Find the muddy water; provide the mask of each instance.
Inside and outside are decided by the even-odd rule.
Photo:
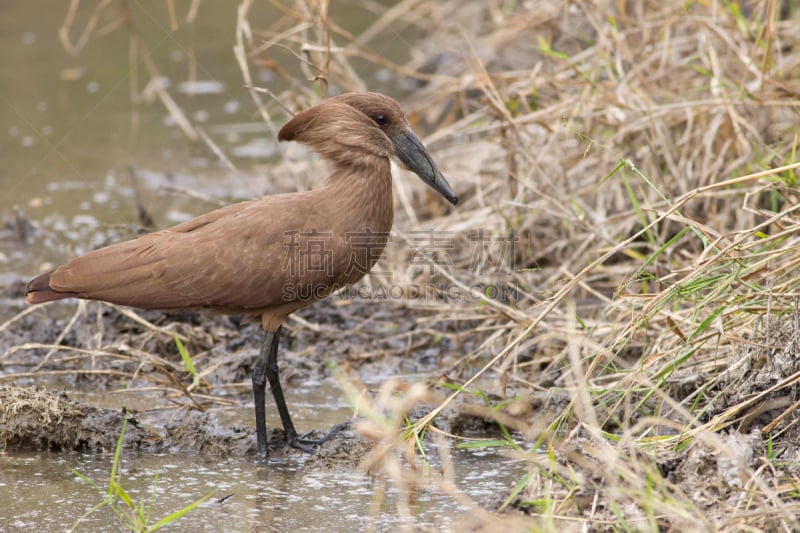
[[[392,484],[384,498],[381,481],[347,465],[322,468],[309,465],[307,455],[290,453],[262,465],[251,458],[230,457],[219,459],[184,453],[140,453],[124,450],[121,462],[121,484],[137,504],[145,501],[152,523],[213,491],[214,496],[174,525],[179,529],[211,531],[357,531],[372,527],[380,531],[393,530],[400,524],[396,506],[403,497]],[[10,496],[0,508],[0,523],[8,530],[63,531],[71,526],[105,498],[113,457],[113,453],[36,453],[13,451],[0,455],[0,493]],[[482,450],[451,450],[457,488],[478,503],[490,507],[502,499],[524,473],[524,466],[513,462],[494,449]],[[338,387],[328,382],[292,388],[287,398],[300,428],[328,427],[352,415]],[[443,529],[469,519],[470,509],[435,489],[414,493],[409,526]],[[133,401],[118,395],[74,394],[90,404],[115,408],[122,404],[146,409],[147,400]],[[226,425],[251,425],[252,410],[249,406],[214,410],[214,417]],[[121,523],[109,508],[88,515],[78,530],[97,530]],[[431,488],[439,478],[435,450],[429,450]],[[83,481],[74,470],[95,481],[100,490]],[[280,424],[272,412],[269,425]],[[146,412],[137,418],[147,420]]]
[[[175,524],[175,528],[208,531],[359,531],[371,526],[384,531],[393,529],[400,524],[395,509],[397,494],[391,490],[377,512],[371,509],[377,482],[367,475],[323,470],[305,470],[296,465],[284,463],[255,466],[250,462],[231,459],[211,462],[182,454],[144,455],[127,455],[122,459],[121,483],[135,501],[148,504],[154,522],[213,491],[214,496]],[[4,456],[0,479],[0,489],[6,494],[13,494],[0,511],[0,520],[7,530],[63,531],[104,499],[104,495],[89,486],[73,473],[73,469],[92,479],[106,490],[113,454],[44,454],[12,453]],[[514,469],[504,458],[460,450],[455,454],[456,474],[463,491],[478,501],[486,500],[486,494],[501,494],[511,489],[507,479]],[[465,519],[469,509],[438,493],[430,491],[419,494],[412,508],[414,525],[442,528]],[[106,508],[89,516],[79,530],[104,530],[120,520]],[[478,480],[470,477],[479,469],[483,472]],[[484,469],[489,460],[496,465],[491,469]]]

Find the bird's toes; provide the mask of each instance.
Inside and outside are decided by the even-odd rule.
[[[287,442],[287,444],[291,447],[312,455],[317,452],[314,446],[318,443],[312,441],[307,441],[298,437]]]
[[[291,433],[287,434],[287,444],[291,447],[301,450],[312,455],[316,451],[314,447],[321,445],[321,444],[330,440],[340,432],[350,426],[350,420],[336,425],[329,431],[318,439],[308,438],[314,432],[310,432],[300,436],[295,433]]]
[[[333,426],[328,432],[318,439],[312,439],[308,438],[312,431],[297,438],[302,444],[308,444],[319,445],[330,440],[343,430],[348,428],[350,425],[350,420]]]

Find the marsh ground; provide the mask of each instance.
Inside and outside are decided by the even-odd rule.
[[[260,341],[258,329],[231,317],[137,312],[98,304],[60,304],[28,311],[22,303],[23,279],[73,253],[138,233],[142,206],[161,228],[221,203],[259,194],[312,188],[325,171],[304,152],[263,141],[288,108],[303,109],[327,92],[372,89],[396,95],[463,201],[451,209],[406,173],[396,173],[396,230],[383,260],[356,291],[318,303],[289,323],[281,364],[299,426],[320,431],[355,413],[358,421],[311,460],[286,458],[302,471],[370,472],[369,503],[359,513],[397,517],[396,527],[617,530],[797,530],[798,291],[797,150],[800,127],[800,37],[796,2],[514,2],[288,3],[211,13],[228,24],[225,32],[167,2],[162,13],[133,8],[129,20],[117,4],[79,2],[73,21],[60,16],[49,33],[11,32],[30,53],[15,72],[32,72],[30,85],[9,76],[6,100],[18,117],[9,129],[5,208],[3,324],[0,328],[3,440],[8,450],[108,450],[119,434],[120,405],[130,406],[140,424],[126,433],[130,449],[155,457],[166,451],[202,457],[252,456],[248,371]],[[432,493],[466,511],[454,521],[424,518],[422,501]],[[54,36],[62,23],[76,55],[54,51],[55,64],[42,65],[44,35]],[[195,385],[177,353],[173,335],[182,335],[201,375]],[[475,489],[501,466],[513,465],[488,492]],[[114,101],[126,103],[115,116],[98,112]],[[82,120],[47,122],[71,109]],[[35,97],[40,87],[56,87],[56,95]],[[116,62],[104,58],[114,45],[121,47]],[[210,51],[221,34],[226,52]],[[247,93],[250,83],[273,93]],[[229,48],[238,41],[238,63]]]

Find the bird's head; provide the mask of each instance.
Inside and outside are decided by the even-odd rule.
[[[296,141],[306,143],[320,153],[323,157],[343,166],[358,166],[375,157],[396,159],[406,168],[414,173],[451,203],[456,206],[458,200],[456,195],[420,140],[409,126],[406,118],[398,103],[393,99],[379,93],[348,93],[327,99],[321,103],[297,114],[278,132],[279,141]]]

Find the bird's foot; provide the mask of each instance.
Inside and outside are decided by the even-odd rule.
[[[287,439],[287,444],[291,447],[297,449],[306,453],[312,455],[316,452],[315,448],[316,442],[312,441],[308,441],[299,437],[296,437],[292,439]]]
[[[310,454],[316,453],[314,448],[331,439],[337,434],[350,426],[350,422],[348,421],[336,425],[329,431],[319,439],[311,439],[307,437],[312,433],[310,432],[299,437],[295,431],[290,431],[286,433],[286,438],[288,446],[295,448]]]

